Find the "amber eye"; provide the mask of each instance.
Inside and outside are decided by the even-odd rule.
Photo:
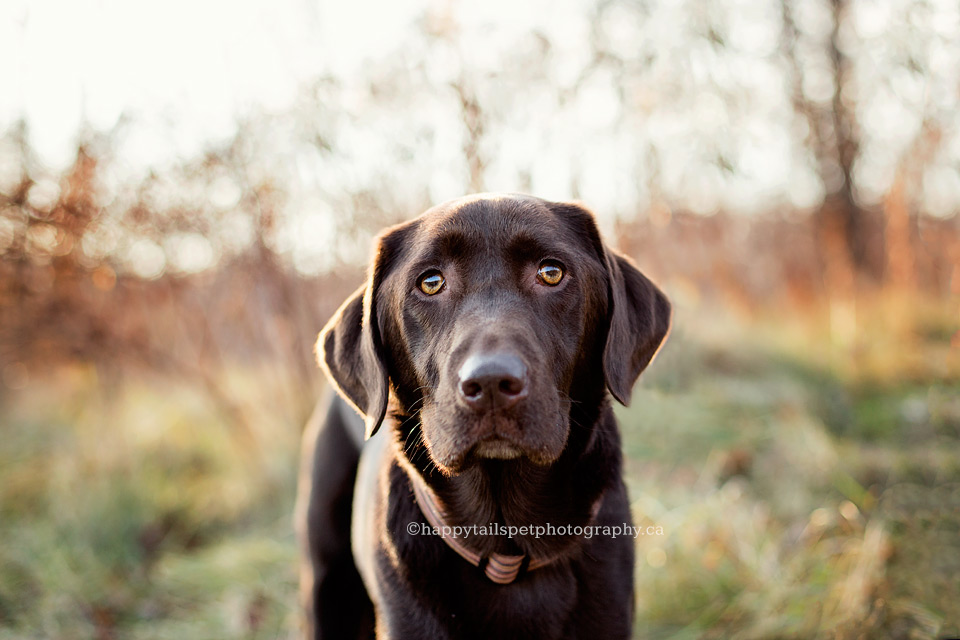
[[[540,266],[537,273],[538,279],[544,284],[551,286],[555,286],[559,284],[563,278],[564,274],[563,267],[559,263],[552,261],[544,261]]]
[[[437,293],[443,288],[445,281],[444,277],[439,271],[431,270],[424,274],[419,281],[419,287],[426,295],[433,295]]]

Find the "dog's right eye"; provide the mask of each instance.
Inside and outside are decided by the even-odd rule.
[[[545,260],[540,266],[538,270],[537,276],[541,283],[550,286],[557,286],[563,278],[564,274],[563,267],[557,262],[549,260]]]
[[[443,276],[439,271],[431,270],[420,277],[418,285],[421,290],[428,295],[433,295],[439,292],[443,287],[445,283],[445,280]]]

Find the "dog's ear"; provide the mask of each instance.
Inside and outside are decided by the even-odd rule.
[[[669,332],[671,316],[671,306],[665,295],[625,258],[615,253],[603,243],[593,214],[578,203],[561,203],[550,203],[551,210],[567,222],[576,237],[587,241],[607,273],[607,286],[608,330],[603,356],[603,367],[606,386],[618,401],[625,405],[629,402],[633,385],[640,374],[653,358]]]
[[[376,252],[367,282],[345,301],[321,332],[316,347],[318,361],[339,392],[365,419],[365,437],[369,438],[377,431],[385,416],[389,394],[389,385],[385,352],[381,338],[381,326],[378,311],[378,298],[382,284],[395,261],[409,224],[389,230],[378,239]]]
[[[619,402],[625,405],[629,403],[634,383],[658,351],[669,331],[671,316],[671,306],[667,298],[659,289],[625,258],[605,248],[605,257],[608,274],[608,304],[609,326],[603,359],[604,374],[608,389]]]

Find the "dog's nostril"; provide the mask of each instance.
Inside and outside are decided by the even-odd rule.
[[[516,395],[521,393],[524,389],[524,385],[521,380],[514,378],[505,378],[499,382],[499,390],[506,395]]]
[[[474,381],[470,380],[462,383],[461,388],[463,395],[469,398],[477,398],[482,395],[483,390],[481,385]]]

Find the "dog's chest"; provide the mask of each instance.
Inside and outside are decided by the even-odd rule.
[[[477,638],[564,638],[576,603],[577,585],[571,570],[563,567],[543,569],[527,575],[508,585],[499,585],[491,582],[474,567],[468,565],[461,570],[462,589],[451,590],[449,584],[436,583],[437,591],[433,596],[444,603],[447,621],[452,637]]]

